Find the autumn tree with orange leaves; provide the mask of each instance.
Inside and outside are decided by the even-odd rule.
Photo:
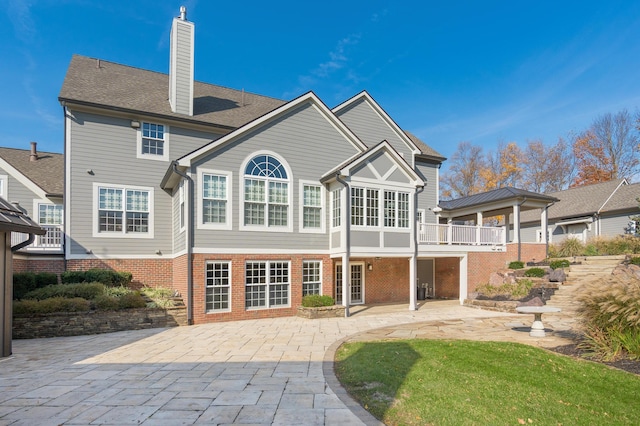
[[[595,119],[589,129],[577,135],[573,144],[573,152],[575,156],[578,173],[571,187],[607,181],[620,178],[631,178],[640,173],[640,138],[638,134],[637,124],[626,109],[615,114],[607,113]]]

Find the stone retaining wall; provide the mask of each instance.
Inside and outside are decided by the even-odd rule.
[[[516,308],[519,302],[515,301],[500,301],[486,300],[468,299],[464,299],[464,306],[473,307],[488,310],[496,311],[513,313],[517,313]]]
[[[22,339],[85,335],[107,333],[119,331],[169,327],[187,325],[187,318],[185,306],[166,309],[130,309],[118,311],[94,311],[78,313],[60,313],[26,316],[13,316],[13,339]]]
[[[345,307],[340,305],[333,305],[335,306],[319,307],[305,307],[299,306],[297,309],[297,316],[300,317],[309,319],[326,318],[345,317]]]

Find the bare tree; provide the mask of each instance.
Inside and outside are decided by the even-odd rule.
[[[451,158],[451,164],[448,170],[442,174],[441,179],[442,190],[441,195],[443,199],[449,199],[471,195],[480,192],[484,189],[481,183],[480,172],[485,166],[485,162],[482,153],[482,147],[473,145],[469,142],[460,142],[455,152]]]
[[[567,189],[575,176],[575,161],[570,147],[563,138],[559,138],[557,143],[552,146],[546,146],[542,141],[538,140],[528,141],[525,153],[523,185],[523,189],[541,193],[553,192]]]

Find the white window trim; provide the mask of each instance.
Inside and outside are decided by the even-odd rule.
[[[163,161],[168,162],[170,159],[169,151],[170,143],[169,145],[170,136],[170,128],[168,125],[160,123],[147,121],[140,121],[140,127],[136,129],[137,137],[136,150],[137,158],[150,160]],[[143,123],[154,124],[160,124],[163,126],[164,130],[163,134],[164,136],[163,155],[162,156],[150,154],[142,154],[142,135]]]
[[[197,173],[197,194],[196,198],[197,214],[198,218],[196,223],[198,229],[231,230],[232,228],[232,186],[233,176],[232,172],[210,169],[204,169],[198,168]],[[225,176],[227,180],[226,189],[226,200],[227,200],[225,213],[226,221],[224,224],[208,223],[204,223],[203,216],[203,177],[205,174]]]
[[[364,224],[360,225],[350,224],[351,228],[362,230],[366,229],[373,230],[391,230],[403,232],[409,232],[414,226],[412,223],[413,198],[411,189],[385,186],[379,185],[372,185],[368,183],[356,182],[351,185],[349,194],[350,198],[352,188],[359,188],[364,190],[363,203],[364,213],[363,218]],[[378,226],[373,226],[367,225],[367,190],[378,190]],[[385,191],[391,192],[395,192],[395,210],[396,214],[394,226],[385,226],[385,199],[384,195]],[[399,201],[398,196],[399,192],[408,194],[408,211],[409,215],[408,219],[409,227],[402,227],[398,226],[399,221],[398,208]],[[351,221],[351,215],[349,214],[348,220]]]
[[[337,230],[341,229],[342,217],[341,219],[342,209],[342,193],[341,188],[333,188],[330,192],[330,200],[331,205],[330,210],[330,228],[333,230]],[[335,212],[334,208],[334,203],[337,202],[338,212],[338,216],[337,218]],[[334,222],[338,221],[338,224],[334,226]]]
[[[299,183],[299,233],[326,233],[326,191],[324,187],[321,183],[308,180],[300,180]],[[321,219],[320,228],[304,228],[304,185],[312,186],[316,186],[320,187],[321,199],[321,203],[320,207],[321,211]]]
[[[303,274],[304,268],[304,264],[307,263],[315,262],[319,263],[319,279],[320,281],[319,294],[322,295],[324,294],[323,283],[324,282],[323,277],[323,261],[319,259],[304,259],[302,263],[303,268],[301,276],[302,276],[302,289],[304,289],[304,272]],[[304,293],[303,296],[304,298]]]
[[[294,207],[293,198],[293,194],[294,178],[290,166],[282,156],[272,151],[264,150],[260,150],[252,153],[245,158],[241,165],[238,182],[240,195],[238,212],[239,226],[239,230],[244,231],[277,232],[293,232],[293,211]],[[246,177],[244,172],[248,163],[254,158],[260,155],[267,155],[275,157],[284,167],[287,174],[288,202],[288,209],[287,226],[269,226],[268,223],[267,211],[265,211],[265,225],[245,225],[244,216],[245,195],[244,186],[244,181]],[[268,185],[265,185],[266,195],[268,200]],[[264,205],[268,206],[268,201]],[[262,179],[259,177],[251,177],[255,178]]]
[[[5,200],[9,201],[8,190],[8,184],[9,180],[8,179],[8,175],[0,175],[0,196],[4,198]]]
[[[154,188],[150,187],[93,182],[93,210],[92,214],[93,226],[93,237],[98,238],[115,238],[138,239],[150,239],[154,238]],[[148,226],[149,232],[145,233],[128,233],[124,232],[126,225],[126,217],[123,217],[123,232],[99,232],[99,187],[105,187],[121,189],[126,192],[126,190],[140,190],[149,192],[149,222]],[[123,199],[123,203],[126,203],[126,199]]]
[[[50,200],[34,199],[33,202],[33,208],[32,212],[33,212],[31,216],[33,220],[40,224],[39,207],[40,205],[44,205],[61,206],[63,210],[62,213],[61,224],[58,225],[61,226],[64,224],[64,205],[61,203],[55,203]]]
[[[205,263],[204,277],[205,289],[205,313],[210,314],[227,313],[232,311],[232,302],[233,292],[232,277],[233,279],[232,263],[231,261],[211,260],[207,260]],[[207,271],[206,266],[209,264],[215,264],[217,263],[224,264],[228,264],[229,276],[229,292],[228,309],[207,309],[206,305],[206,295],[208,287],[207,284]]]
[[[244,264],[244,292],[245,298],[243,302],[245,306],[245,311],[264,310],[274,309],[291,308],[292,292],[293,287],[292,280],[292,262],[288,260],[247,260]],[[246,289],[247,285],[246,280],[247,263],[260,263],[262,262],[266,263],[266,280],[265,285],[266,289],[265,294],[265,298],[266,306],[262,307],[246,307]],[[288,298],[288,303],[284,305],[269,306],[270,287],[271,283],[269,283],[271,263],[286,263],[288,266],[289,278],[288,287],[289,285]]]

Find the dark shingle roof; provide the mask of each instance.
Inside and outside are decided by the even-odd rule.
[[[62,196],[64,187],[64,158],[62,154],[46,152],[38,152],[38,159],[35,161],[30,161],[30,150],[17,149],[11,148],[0,148],[0,157],[37,185],[47,194],[52,195]]]
[[[432,157],[441,161],[447,160],[446,158],[425,143],[417,137],[408,131],[404,130],[405,133],[412,141],[421,151],[423,155],[427,156]]]
[[[32,233],[40,235],[43,235],[47,232],[31,219],[27,216],[18,210],[7,201],[0,197],[0,230],[24,233]]]
[[[284,101],[205,83],[194,82],[194,111],[192,117],[172,112],[168,101],[169,75],[78,55],[73,55],[59,97],[60,102],[68,101],[120,110],[193,121],[229,129],[236,128],[268,112],[285,103]]]
[[[624,210],[631,209],[631,210],[636,209],[640,213],[638,198],[640,198],[640,183],[634,183],[636,184],[621,185],[600,211],[605,212]]]
[[[539,200],[551,202],[556,201],[556,198],[546,195],[511,187],[504,187],[490,191],[472,195],[452,200],[440,201],[440,207],[446,210],[450,210],[464,208],[486,204],[516,198],[523,198]]]
[[[611,207],[621,202],[617,201],[609,207],[606,203],[609,198],[623,182],[623,178],[574,188],[547,194],[561,200],[552,205],[548,210],[548,215],[549,219],[556,219],[578,217],[591,215],[601,210],[604,206],[609,210],[613,210]],[[539,214],[530,211],[521,213],[521,222],[539,221]]]

